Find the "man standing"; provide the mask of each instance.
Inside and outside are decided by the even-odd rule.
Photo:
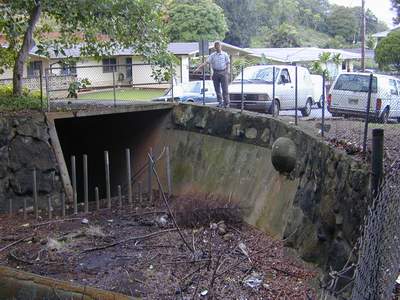
[[[200,64],[194,72],[197,72],[207,64],[210,64],[213,71],[212,79],[219,104],[219,107],[229,107],[230,102],[229,98],[228,89],[228,81],[230,66],[230,60],[228,55],[226,52],[222,51],[221,44],[218,40],[214,44],[215,52],[210,55],[204,63]],[[220,93],[222,88],[222,94]]]

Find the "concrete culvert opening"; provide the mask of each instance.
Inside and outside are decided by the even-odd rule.
[[[117,186],[121,184],[126,193],[126,172],[125,149],[129,148],[131,152],[132,175],[147,162],[147,151],[152,147],[155,154],[161,151],[163,146],[156,143],[170,110],[166,109],[125,113],[56,119],[55,124],[65,162],[71,179],[71,156],[75,154],[76,160],[78,202],[83,202],[83,155],[88,154],[88,171],[89,201],[95,200],[94,190],[96,186],[99,188],[100,198],[106,198],[104,155],[105,150],[109,151],[111,182],[111,192],[113,196],[117,195]]]

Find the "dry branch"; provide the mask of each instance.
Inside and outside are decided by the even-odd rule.
[[[137,240],[141,240],[150,238],[169,232],[175,231],[176,229],[177,228],[174,228],[170,229],[154,232],[146,235],[128,238],[123,240],[119,241],[109,244],[97,247],[85,249],[80,253],[84,253],[91,252],[101,250],[116,246],[127,242],[130,241]]]

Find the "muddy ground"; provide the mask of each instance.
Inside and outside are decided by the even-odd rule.
[[[163,205],[154,206],[112,211],[105,209],[93,213],[58,219],[34,221],[31,214],[27,220],[23,220],[21,215],[0,217],[0,264],[41,275],[148,299],[232,299],[315,299],[315,292],[310,286],[316,281],[317,272],[292,255],[283,245],[283,241],[274,239],[251,226],[230,220],[221,220],[204,219],[196,225],[190,222],[182,222],[178,219],[183,239]],[[175,202],[183,200],[175,198]],[[174,212],[179,216],[180,212]]]

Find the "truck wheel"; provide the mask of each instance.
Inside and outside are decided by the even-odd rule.
[[[311,112],[312,106],[312,100],[309,98],[308,97],[305,107],[301,109],[302,116],[305,117],[309,116]]]
[[[279,116],[280,108],[280,104],[278,100],[276,98],[275,102],[274,100],[275,106],[273,110],[272,104],[268,112],[270,114],[274,116]]]

